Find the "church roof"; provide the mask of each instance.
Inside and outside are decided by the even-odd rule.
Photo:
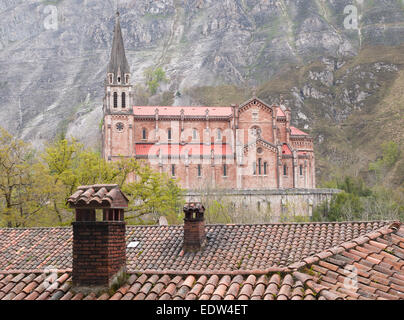
[[[280,106],[277,110],[278,110],[277,113],[277,117],[285,117],[286,116],[284,112]]]
[[[282,146],[282,154],[288,155],[292,155],[292,152],[289,147],[285,142]]]
[[[181,116],[182,110],[185,117],[195,116],[200,117],[204,117],[208,114],[209,117],[227,117],[232,116],[232,107],[223,107],[191,106],[133,106],[133,114],[136,116],[154,116],[157,108],[158,112],[158,116]]]
[[[292,126],[290,127],[291,131],[291,135],[304,136],[308,136],[308,134],[295,127]]]
[[[121,77],[121,79],[124,79],[124,73],[130,73],[130,68],[126,57],[124,45],[121,28],[120,26],[119,13],[117,13],[114,31],[113,43],[112,47],[111,56],[107,72],[109,73],[113,73],[115,78],[114,80],[115,84],[117,81],[117,77]]]

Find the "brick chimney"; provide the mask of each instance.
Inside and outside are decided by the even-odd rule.
[[[128,205],[128,200],[125,195],[121,192],[117,185],[92,185],[90,186],[81,186],[67,201],[70,207],[75,209],[75,215],[76,221],[72,223],[73,229],[73,270],[72,274],[73,288],[78,291],[82,292],[104,290],[110,288],[114,283],[118,282],[120,276],[124,275],[126,271],[126,247],[125,234],[126,228],[124,220],[124,210]],[[102,210],[102,221],[97,221],[96,209]]]
[[[198,251],[204,247],[206,241],[205,226],[204,217],[205,207],[200,203],[192,202],[184,205],[183,210],[185,214],[184,223],[184,239],[183,250],[186,252],[193,252]]]

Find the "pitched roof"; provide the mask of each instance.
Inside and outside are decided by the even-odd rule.
[[[289,144],[284,143],[282,146],[282,154],[288,155],[292,155],[292,153],[288,145]]]
[[[282,109],[283,108],[279,107],[277,109],[277,117],[286,117],[286,115]]]
[[[291,131],[291,135],[304,136],[308,136],[308,134],[295,127],[291,126],[290,127]]]
[[[132,272],[150,270],[173,270],[177,272],[182,272],[192,270],[199,272],[209,271],[226,272],[241,270],[266,270],[270,268],[286,267],[307,257],[342,243],[354,239],[390,224],[384,221],[373,222],[313,223],[238,225],[206,225],[207,240],[206,247],[201,251],[193,253],[186,253],[182,252],[183,238],[183,226],[127,226],[126,231],[127,244],[137,241],[138,245],[132,248],[127,248],[127,269]],[[0,270],[40,270],[49,265],[62,269],[68,269],[72,267],[72,228],[58,228],[0,229]]]
[[[239,105],[239,109],[240,109],[247,105],[255,100],[264,105],[268,107],[274,107],[276,106],[271,106],[267,103],[259,98],[255,96],[252,97],[246,101]]]
[[[130,68],[126,57],[124,45],[121,28],[119,18],[119,13],[117,13],[116,18],[114,30],[113,42],[112,47],[110,61],[108,65],[107,72],[109,73],[113,73],[115,78],[113,83],[118,83],[117,78],[120,77],[123,81],[125,73],[130,73]]]
[[[231,107],[223,107],[191,106],[133,106],[133,114],[136,116],[154,116],[157,108],[158,112],[158,116],[175,116],[180,117],[183,109],[184,117],[205,117],[208,111],[209,117],[228,117],[232,116],[233,112]]]
[[[250,271],[235,273],[227,273],[204,272],[196,273],[144,272],[140,274],[131,273],[127,281],[116,292],[104,293],[92,293],[85,295],[79,292],[73,292],[71,288],[70,270],[58,270],[58,273],[28,272],[0,272],[0,300],[46,300],[170,300],[174,299],[185,300],[234,300],[291,300],[382,299],[404,299],[404,227],[397,223],[393,223],[315,254],[285,268],[282,272]]]

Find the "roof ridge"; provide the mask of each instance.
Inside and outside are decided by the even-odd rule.
[[[235,270],[171,270],[167,269],[159,270],[148,269],[142,270],[131,270],[127,272],[134,275],[139,273],[149,275],[155,275],[153,274],[162,275],[177,275],[181,276],[194,275],[232,275],[230,276],[237,275],[263,275],[280,272],[283,273],[289,273],[295,271],[286,267],[269,267],[265,269],[257,269]]]
[[[398,221],[393,221],[391,224],[383,226],[375,230],[373,230],[363,235],[357,237],[350,240],[345,241],[338,245],[324,250],[307,257],[303,258],[301,261],[295,262],[287,266],[289,268],[293,270],[297,271],[306,266],[311,265],[340,253],[364,244],[390,233],[396,232],[402,224]]]
[[[57,226],[53,227],[10,227],[0,228],[0,232],[2,230],[24,230],[41,229],[70,229],[73,227],[69,226]]]
[[[240,109],[246,105],[254,100],[257,100],[263,104],[268,107],[278,107],[277,105],[273,104],[272,105],[266,102],[262,99],[257,97],[258,96],[254,96],[252,97],[246,101],[239,105],[239,109]]]
[[[43,274],[45,269],[49,269],[49,265],[48,268],[45,267],[41,269],[20,269],[22,270],[17,269],[3,270],[0,269],[0,275],[3,274],[3,275],[10,274],[25,274],[38,273]],[[54,267],[51,269],[56,269],[58,274],[61,273],[67,273],[72,272],[72,268],[60,268]]]

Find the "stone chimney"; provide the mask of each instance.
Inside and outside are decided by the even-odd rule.
[[[205,210],[204,206],[200,203],[195,202],[191,202],[184,205],[183,210],[185,214],[184,223],[184,239],[183,250],[186,252],[193,252],[198,251],[203,248],[206,242],[204,215]]]
[[[72,223],[73,229],[73,270],[72,274],[73,288],[78,291],[83,292],[104,290],[109,288],[115,283],[119,281],[120,276],[124,275],[126,271],[126,248],[125,233],[126,229],[124,219],[124,208],[128,208],[128,200],[125,195],[121,192],[117,185],[93,185],[89,186],[81,186],[67,201],[70,207],[75,209],[75,222]],[[102,221],[97,221],[96,209],[102,210]]]

